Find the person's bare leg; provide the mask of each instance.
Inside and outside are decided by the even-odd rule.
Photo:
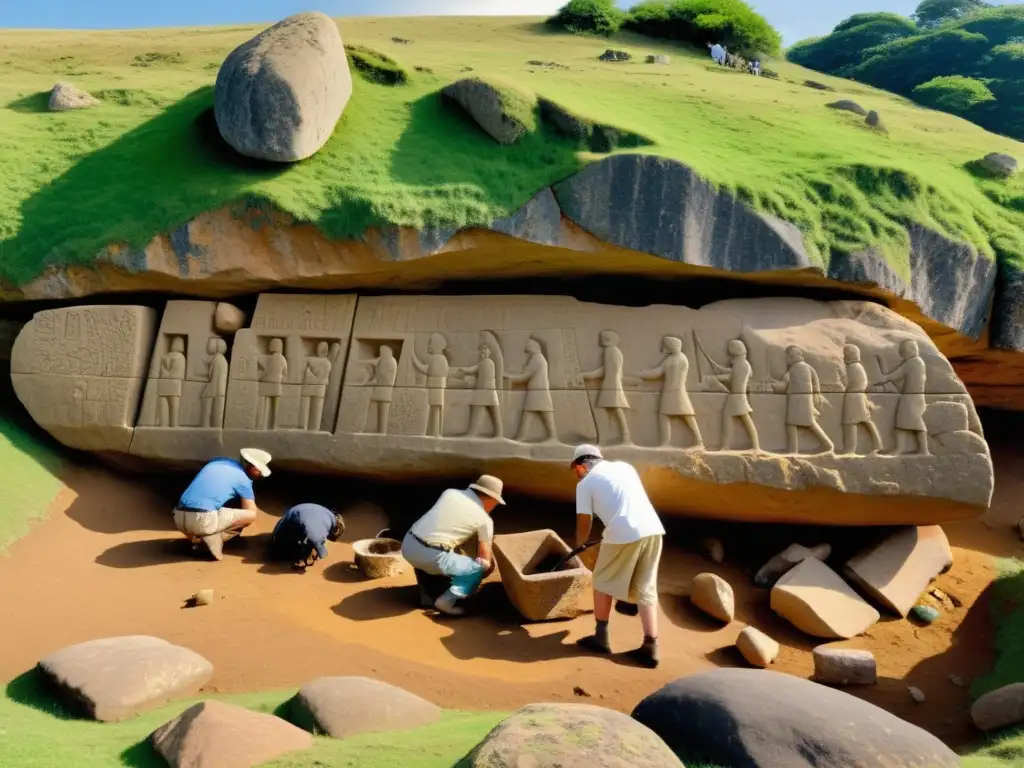
[[[823,453],[828,453],[834,451],[835,447],[834,443],[817,423],[813,423],[811,430],[814,435],[818,438],[824,448]]]
[[[179,417],[180,397],[168,397],[169,409],[169,414],[170,422],[169,426],[177,428],[179,424]]]
[[[300,425],[302,429],[309,430],[311,405],[311,397],[302,396],[300,403]]]
[[[692,433],[694,438],[694,443],[692,448],[700,450],[704,448],[704,441],[696,417],[693,415],[687,415],[683,417],[684,422],[688,427]]]
[[[658,667],[660,662],[660,656],[658,644],[658,608],[656,602],[639,605],[639,609],[644,637],[642,645],[627,654],[629,658],[645,668],[653,669]]]
[[[731,450],[733,429],[733,417],[729,415],[725,415],[723,419],[723,432],[719,450],[722,451],[727,451]]]
[[[643,632],[646,637],[658,638],[658,607],[656,604],[646,605],[640,604],[639,609],[640,616]]]
[[[482,430],[485,413],[485,409],[479,406],[471,406],[471,413],[470,424],[467,436],[474,438],[479,437]]]
[[[437,437],[443,437],[444,421],[444,404],[437,406]]]
[[[742,414],[741,418],[746,430],[754,453],[759,453],[761,449],[760,450],[759,440],[756,427],[750,414]]]
[[[383,435],[387,434],[388,430],[389,415],[391,403],[389,402],[378,402],[378,417],[377,432]]]
[[[917,431],[916,433],[917,441],[919,449],[918,454],[925,456],[930,456],[930,451],[928,445],[928,435],[927,431]]]
[[[317,397],[312,399],[309,425],[309,431],[320,431],[323,417],[324,403],[324,398]]]
[[[546,411],[542,413],[542,419],[548,436],[545,441],[550,443],[559,442],[556,429],[554,414],[552,411]]]
[[[594,613],[596,626],[594,634],[577,640],[577,645],[587,650],[598,653],[605,654],[611,653],[610,643],[608,633],[608,626],[613,603],[613,596],[594,590]]]
[[[213,406],[213,400],[210,398],[203,398],[201,402],[202,407],[201,424],[202,427],[208,428],[213,426],[212,418]]]
[[[627,445],[631,443],[630,433],[628,423],[626,416],[626,410],[622,408],[617,408],[612,411],[614,415],[615,419],[618,423],[622,444]]]
[[[158,420],[159,426],[164,427],[169,426],[169,406],[167,397],[160,397],[159,402],[159,416]]]
[[[219,397],[214,398],[213,419],[212,427],[217,428],[222,428],[224,423],[225,397],[217,396]]]
[[[504,436],[502,420],[500,408],[497,406],[489,406],[488,409],[490,413],[494,430],[494,438],[501,438]]]
[[[667,448],[671,446],[671,433],[672,429],[671,424],[671,418],[668,416],[663,414],[659,414],[659,435],[660,443],[659,447],[663,448]]]
[[[272,430],[276,431],[278,427],[279,410],[280,398],[276,396],[270,398],[270,408],[271,418],[270,425]]]
[[[844,453],[848,455],[855,455],[857,452],[857,440],[858,436],[857,431],[858,424],[846,424],[844,427]]]
[[[530,411],[524,411],[521,416],[520,422],[516,438],[516,442],[526,442],[526,438],[528,434],[531,418],[534,412]]]
[[[788,453],[795,455],[799,454],[799,427],[791,425],[787,425],[788,443]]]
[[[878,430],[874,423],[870,421],[864,422],[864,423],[871,437],[873,446],[872,453],[874,454],[883,452],[883,444],[882,439]]]

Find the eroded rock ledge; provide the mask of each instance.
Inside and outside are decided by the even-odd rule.
[[[638,466],[656,503],[664,512],[742,520],[862,525],[935,523],[980,513],[990,502],[992,463],[971,399],[944,356],[919,327],[874,302],[789,299],[729,300],[694,309],[676,306],[625,307],[584,303],[561,296],[358,296],[354,294],[261,294],[252,320],[229,340],[215,332],[216,302],[170,301],[161,315],[146,307],[86,306],[42,311],[20,332],[11,355],[14,391],[36,421],[69,447],[170,465],[189,465],[254,444],[273,453],[276,468],[398,479],[460,478],[486,470],[503,476],[511,491],[570,500],[575,487],[567,467],[574,443],[599,442],[611,458],[625,458]]]

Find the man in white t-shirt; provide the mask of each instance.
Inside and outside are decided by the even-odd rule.
[[[605,526],[593,579],[596,630],[594,635],[580,639],[579,645],[594,652],[611,653],[607,627],[614,599],[638,604],[644,635],[643,645],[627,654],[643,666],[655,669],[659,662],[657,612],[657,576],[665,530],[647,495],[637,471],[627,462],[605,461],[599,448],[592,445],[582,445],[576,448],[571,466],[579,479],[576,491],[576,545],[588,540],[595,515]]]
[[[484,578],[494,570],[494,563],[491,548],[493,536],[493,521],[490,514],[497,506],[505,503],[502,497],[503,483],[496,477],[484,475],[465,489],[451,489],[444,491],[434,506],[413,525],[403,540],[402,555],[417,570],[429,575],[449,577],[451,581],[448,590],[433,602],[433,607],[446,614],[460,617],[466,610],[455,603],[466,598],[475,592]],[[475,535],[478,541],[477,555],[475,559],[456,551]],[[428,607],[431,603],[424,589],[420,599]]]

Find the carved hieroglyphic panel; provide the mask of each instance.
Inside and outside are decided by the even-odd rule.
[[[19,335],[12,351],[11,374],[16,394],[35,420],[67,445],[86,450],[128,451],[156,329],[156,312],[148,308],[135,306],[89,306],[42,311],[36,314]]]
[[[284,429],[290,430],[333,431],[336,423],[352,324],[357,300],[356,295],[317,295],[261,294],[250,327],[236,332],[232,349],[225,428],[255,430]],[[319,423],[313,424],[310,419],[319,412]],[[320,355],[324,343],[326,355]],[[326,357],[329,365],[320,362]]]

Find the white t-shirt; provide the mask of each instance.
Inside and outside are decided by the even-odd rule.
[[[429,544],[454,549],[460,547],[475,535],[484,543],[490,543],[493,537],[493,520],[487,513],[475,491],[468,489],[451,489],[444,491],[432,508],[412,526],[411,533]]]
[[[663,535],[665,530],[645,491],[638,473],[633,466],[625,462],[611,461],[600,461],[577,486],[576,493],[577,514],[597,517],[605,526],[603,541],[610,544],[628,544],[653,535]]]

